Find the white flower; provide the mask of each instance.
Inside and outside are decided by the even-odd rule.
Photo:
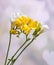
[[[48,30],[49,29],[48,25],[43,25],[42,28],[41,32],[42,30],[42,33]]]
[[[41,34],[47,30],[49,29],[48,25],[42,25],[42,27],[39,33],[40,34]]]
[[[18,18],[22,16],[28,17],[27,16],[20,12],[15,12],[17,13],[13,13],[11,17],[10,21],[13,22]]]
[[[42,26],[44,30],[48,30],[49,29],[48,25],[44,25]]]
[[[10,20],[11,20],[11,22],[15,21],[16,19],[22,15],[22,13],[16,12],[18,13],[13,13]]]

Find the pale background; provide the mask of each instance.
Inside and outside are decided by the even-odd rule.
[[[36,20],[40,21],[41,23],[46,24],[49,26],[49,30],[43,34],[38,37],[27,49],[27,50],[23,52],[23,53],[16,62],[15,65],[54,65],[54,0],[0,0],[0,65],[4,65],[4,62],[7,48],[9,37],[10,23],[10,18],[12,13],[17,12],[22,12],[27,15],[31,17]],[[19,47],[25,39],[25,36],[21,34],[20,37],[20,39],[16,38],[16,36],[12,36],[12,42],[10,51],[9,56],[9,57],[13,55],[12,54],[16,51],[16,49],[20,48]]]

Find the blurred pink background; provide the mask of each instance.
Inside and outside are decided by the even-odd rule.
[[[41,35],[35,40],[34,41],[27,49],[27,51],[26,49],[16,62],[15,65],[54,65],[54,0],[0,0],[0,65],[4,65],[5,55],[6,55],[7,47],[9,39],[10,22],[11,15],[15,12],[22,12],[22,13],[31,17],[34,19],[39,21],[43,24],[47,24],[49,26],[49,30]],[[9,57],[10,58],[13,54],[19,47],[22,43],[23,41],[24,43],[25,37],[25,36],[21,34],[19,40],[16,36],[12,36],[12,40],[11,44],[12,42],[10,50]]]

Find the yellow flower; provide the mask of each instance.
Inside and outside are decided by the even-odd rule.
[[[12,32],[11,33],[15,34],[19,32],[16,31],[16,29],[20,29],[20,31],[21,31],[27,35],[29,34],[31,30],[39,30],[41,28],[41,24],[37,21],[34,21],[32,18],[24,16],[21,16],[15,20],[12,24],[11,29],[14,29],[10,31]]]
[[[37,20],[36,22],[37,26],[36,27],[37,30],[40,30],[42,26],[41,23],[40,24]]]
[[[28,21],[27,22],[27,17],[26,16],[23,16],[19,17],[19,18],[23,25],[27,23]]]
[[[31,19],[30,23],[28,25],[30,28],[34,30],[37,29],[38,26],[41,25],[38,21],[35,21]]]
[[[17,26],[17,27],[21,26],[22,22],[19,18],[17,19],[13,22],[13,25]]]
[[[29,34],[31,30],[29,26],[28,25],[24,25],[22,28],[22,30],[27,36]]]
[[[35,22],[31,19],[29,22],[28,26],[32,29],[35,29],[37,24],[35,23],[37,22]]]
[[[13,25],[19,28],[20,27],[28,23],[28,18],[25,16],[20,16],[20,17],[16,19],[13,23]]]
[[[13,34],[18,34],[18,31],[16,30],[10,30],[10,33]]]
[[[41,30],[42,26],[38,21],[36,21],[37,25],[35,30],[33,34],[34,36]]]

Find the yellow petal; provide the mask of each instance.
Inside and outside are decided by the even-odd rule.
[[[18,31],[16,30],[10,30],[10,33],[13,34],[18,34]]]
[[[13,23],[14,25],[18,27],[22,25],[22,20],[21,22],[20,18],[16,19]]]
[[[22,28],[22,30],[23,30],[25,34],[29,34],[31,30],[28,25],[24,25]]]

